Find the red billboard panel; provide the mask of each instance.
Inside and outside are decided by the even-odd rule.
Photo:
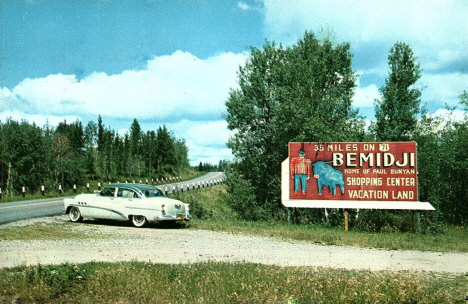
[[[356,143],[332,142],[334,143],[289,143],[289,196],[291,200],[297,199],[304,200],[345,200],[368,201],[417,201],[417,159],[415,142],[390,142]]]

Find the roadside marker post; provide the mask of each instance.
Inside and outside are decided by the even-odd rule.
[[[349,227],[349,214],[348,210],[345,210],[345,231],[348,231]]]

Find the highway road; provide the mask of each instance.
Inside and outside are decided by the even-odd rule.
[[[20,201],[8,203],[0,203],[0,225],[7,223],[31,218],[35,218],[59,215],[63,213],[63,201],[65,197],[59,197],[61,198],[42,199],[36,200]],[[174,185],[179,191],[181,186],[186,190],[188,184],[192,190],[194,184],[198,189],[198,183],[206,185],[220,179],[224,179],[225,175],[221,172],[211,172],[204,175],[188,181],[184,181],[176,183],[164,184],[156,185],[163,191],[167,190],[171,193]]]

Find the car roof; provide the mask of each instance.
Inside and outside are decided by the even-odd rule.
[[[153,190],[158,189],[160,189],[155,186],[146,184],[134,183],[114,183],[104,186],[106,187],[127,188],[132,189],[138,191]]]

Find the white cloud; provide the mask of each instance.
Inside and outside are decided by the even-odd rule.
[[[467,115],[466,111],[458,109],[451,111],[450,111],[446,109],[440,109],[436,111],[435,111],[433,115],[435,117],[439,117],[444,119],[447,121],[456,121],[461,122],[465,120]]]
[[[255,3],[256,1],[255,5],[250,5],[244,2],[240,1],[238,2],[237,7],[242,10],[245,11],[255,11],[262,12],[262,0],[256,0]]]
[[[421,64],[422,76],[416,86],[423,89],[421,99],[431,112],[449,105],[457,107],[461,91],[468,88],[468,78],[467,73],[468,53],[466,49],[468,42],[468,6],[466,1],[450,0],[416,0],[412,1],[400,0],[379,1],[369,0],[350,1],[342,0],[295,0],[291,1],[273,0],[264,0],[265,20],[264,29],[267,39],[281,42],[285,45],[291,45],[304,36],[305,30],[312,31],[320,37],[322,29],[331,31],[339,42],[349,42],[353,56],[353,68],[357,70],[366,84],[358,84],[353,101],[353,106],[360,108],[360,113],[366,113],[368,118],[372,117],[373,100],[380,98],[378,87],[383,85],[389,69],[387,60],[390,49],[397,42],[407,42],[413,51],[417,61]]]
[[[238,8],[242,9],[243,10],[247,10],[251,9],[249,5],[243,2],[238,2]]]
[[[429,74],[423,74],[419,82],[423,87],[422,96],[423,100],[430,102],[435,105],[442,107],[446,105],[451,106],[457,106],[459,103],[459,97],[463,90],[468,89],[468,75],[458,74],[459,73],[441,74]]]
[[[448,49],[452,49],[455,45],[451,44],[444,45],[446,41],[452,40],[458,48],[466,44],[467,38],[465,34],[468,28],[468,20],[466,16],[468,7],[464,1],[450,0],[420,0],[410,1],[400,0],[384,1],[364,0],[354,1],[332,0],[311,1],[301,0],[295,1],[265,0],[266,21],[267,31],[275,38],[282,38],[287,37],[288,33],[294,33],[300,37],[305,29],[316,32],[325,26],[330,26],[338,35],[340,39],[354,43],[362,41],[363,42],[389,40],[393,43],[397,40],[414,40],[432,44],[443,45]],[[452,36],[463,38],[457,41]]]
[[[319,0],[313,1],[299,0],[295,1],[265,0],[265,32],[269,40],[279,41],[286,45],[291,45],[303,36],[305,29],[318,34],[323,28],[332,30],[336,35],[338,42],[349,42],[355,57],[353,63],[354,67],[363,71],[362,75],[367,73],[382,74],[388,66],[387,57],[391,47],[397,42],[405,42],[409,44],[413,51],[424,72],[434,72],[441,69],[447,72],[460,72],[467,69],[468,55],[465,48],[468,43],[468,6],[466,1],[450,0],[417,0],[413,1],[399,0],[382,1],[366,0],[353,1],[335,0]]]
[[[356,107],[373,107],[374,105],[374,100],[380,98],[380,94],[378,89],[376,85],[372,84],[368,86],[363,88],[361,87],[357,87],[353,98],[353,106]]]
[[[186,52],[178,51],[170,55],[157,57],[148,61],[147,68],[140,71],[127,70],[115,75],[108,75],[104,73],[94,73],[79,81],[75,75],[58,74],[36,79],[25,79],[13,89],[0,88],[0,120],[4,121],[9,117],[18,121],[24,119],[42,126],[48,123],[53,126],[64,120],[70,121],[81,120],[86,126],[86,118],[96,119],[98,115],[126,124],[110,126],[119,130],[119,134],[124,134],[134,117],[138,119],[144,130],[155,130],[163,123],[180,138],[184,138],[189,148],[189,158],[196,162],[209,162],[215,164],[221,159],[232,158],[230,150],[224,147],[230,134],[221,118],[230,89],[237,87],[237,73],[239,66],[244,64],[247,54],[224,53],[202,60]]]
[[[450,49],[443,49],[437,53],[435,58],[428,60],[424,67],[424,70],[429,71],[436,71],[444,69],[445,66],[449,66],[457,63],[458,62],[463,62],[466,57],[466,51],[460,49],[456,50]]]
[[[14,109],[20,102],[26,103],[25,112],[53,115],[88,114],[101,115],[113,117],[146,119],[151,118],[165,120],[200,117],[209,118],[219,118],[224,109],[224,105],[231,87],[237,87],[236,74],[239,66],[245,62],[246,54],[225,53],[203,60],[185,52],[178,51],[168,56],[155,57],[148,62],[147,69],[139,71],[126,71],[116,75],[108,75],[104,73],[95,73],[79,81],[72,75],[58,74],[36,79],[26,79],[19,84],[11,91],[5,88],[0,93],[0,105],[5,104]]]
[[[217,147],[215,146],[223,145],[227,142],[230,136],[231,132],[227,128],[227,122],[220,120],[221,121],[208,122],[204,124],[198,124],[191,128],[187,132],[187,141],[191,141],[195,142],[199,145]]]
[[[227,124],[225,120],[209,121],[192,121],[184,119],[174,123],[165,124],[169,130],[175,130],[175,137],[184,139],[189,150],[190,164],[198,166],[199,162],[206,163],[217,164],[221,160],[227,160],[233,158],[231,151],[225,146],[232,132],[227,129]],[[156,129],[153,127],[141,125],[145,127]]]
[[[6,87],[4,88],[0,88],[0,99],[7,98],[9,98],[13,96],[12,92],[7,88]]]
[[[52,126],[57,126],[61,122],[65,120],[68,122],[74,122],[82,119],[78,116],[74,115],[58,116],[54,115],[34,114],[28,114],[21,111],[15,110],[9,110],[0,113],[0,121],[3,122],[10,118],[14,121],[20,121],[24,120],[31,124],[34,123],[39,127],[43,127],[47,125]]]

